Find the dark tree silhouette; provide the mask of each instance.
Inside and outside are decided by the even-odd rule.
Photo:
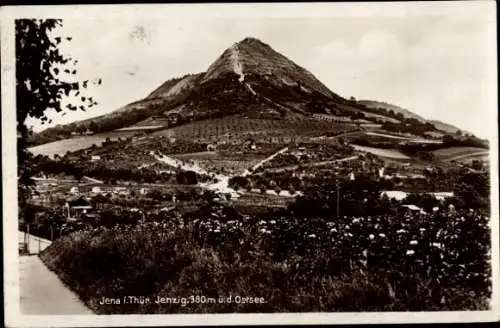
[[[27,141],[31,131],[26,126],[25,122],[28,117],[40,119],[43,124],[49,120],[46,114],[52,110],[60,113],[64,107],[70,110],[84,110],[97,104],[91,97],[84,97],[76,98],[82,88],[87,88],[89,81],[75,82],[70,80],[76,73],[76,67],[77,61],[61,54],[58,48],[61,43],[71,41],[71,37],[64,38],[52,35],[53,30],[62,25],[62,20],[56,19],[19,19],[15,21],[16,83],[17,117],[19,200],[21,209],[29,194],[29,189],[32,184],[31,177],[30,161],[32,157],[27,150]],[[73,96],[72,104],[64,105],[63,100]]]

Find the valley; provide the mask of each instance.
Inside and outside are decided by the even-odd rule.
[[[331,91],[311,73],[255,38],[245,38],[226,49],[205,71],[168,80],[143,98],[106,115],[49,129],[31,137],[28,162],[35,185],[26,189],[30,198],[20,212],[19,229],[53,241],[40,257],[96,314],[138,313],[315,312],[366,310],[376,311],[485,309],[488,294],[487,225],[490,214],[490,182],[489,143],[466,132],[443,130],[416,114],[387,103],[347,99]],[[127,295],[186,294],[195,291],[211,297],[232,293],[266,298],[266,305],[238,304],[197,305],[189,308],[128,305],[120,308],[99,304],[103,297],[119,298]],[[429,285],[437,296],[429,300]]]

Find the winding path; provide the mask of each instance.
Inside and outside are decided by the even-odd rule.
[[[239,197],[239,193],[234,189],[229,187],[229,181],[232,176],[221,174],[215,174],[213,175],[217,182],[208,183],[204,183],[200,184],[200,187],[220,193],[227,194],[228,192],[231,196],[236,198]],[[159,161],[175,167],[179,167],[183,170],[193,171],[199,174],[210,175],[212,174],[195,163],[187,163],[178,159],[165,155],[158,155],[152,151],[149,153]],[[280,154],[281,154],[289,150],[287,146],[254,165],[251,169],[253,171],[265,163],[273,159]],[[251,174],[250,170],[245,170],[245,172],[241,175],[246,176]]]

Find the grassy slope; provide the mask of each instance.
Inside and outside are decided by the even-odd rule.
[[[41,254],[42,260],[52,270],[96,312],[101,314],[122,313],[172,313],[340,311],[457,310],[486,308],[486,291],[457,276],[447,275],[438,286],[430,278],[415,274],[404,273],[410,263],[404,254],[383,255],[390,263],[388,268],[362,267],[356,259],[361,249],[349,248],[367,238],[368,229],[345,240],[345,247],[334,246],[335,242],[344,243],[341,238],[318,221],[292,222],[288,219],[280,220],[271,229],[272,235],[260,233],[260,223],[243,222],[244,229],[233,223],[221,226],[221,233],[211,232],[191,222],[174,222],[170,219],[161,223],[152,223],[110,230],[103,229],[73,234],[57,240]],[[262,297],[267,301],[263,304],[193,304],[183,307],[177,304],[115,305],[98,305],[102,297],[122,297],[127,295],[147,296],[153,299],[157,296],[182,297],[201,295],[215,298],[232,295]],[[479,252],[473,244],[464,248],[460,247],[460,252]],[[304,231],[322,236],[319,240],[303,237]],[[474,230],[478,238],[488,238],[479,230]],[[405,245],[391,251],[405,253]],[[388,238],[397,238],[388,229]],[[421,226],[413,223],[415,232]],[[439,260],[435,265],[446,267]],[[213,220],[204,220],[216,224]],[[470,291],[475,290],[475,297]]]
[[[477,157],[481,155],[488,155],[489,151],[482,148],[472,147],[449,147],[451,148],[440,149],[432,152],[439,160],[448,161],[456,158],[465,159],[468,157]]]
[[[357,102],[366,106],[369,108],[383,108],[387,110],[391,110],[395,112],[396,113],[400,113],[404,115],[405,117],[410,118],[414,118],[424,122],[427,120],[421,116],[401,107],[384,102],[375,101],[369,100],[358,100]]]

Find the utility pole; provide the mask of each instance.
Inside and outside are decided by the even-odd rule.
[[[28,222],[27,227],[27,241],[26,246],[29,254],[30,235],[30,228],[29,230],[30,225]]]
[[[339,209],[340,203],[339,191],[340,189],[339,183],[337,180],[336,185],[337,189],[336,194],[337,201],[336,205],[337,219],[339,219],[339,217],[340,207]]]

